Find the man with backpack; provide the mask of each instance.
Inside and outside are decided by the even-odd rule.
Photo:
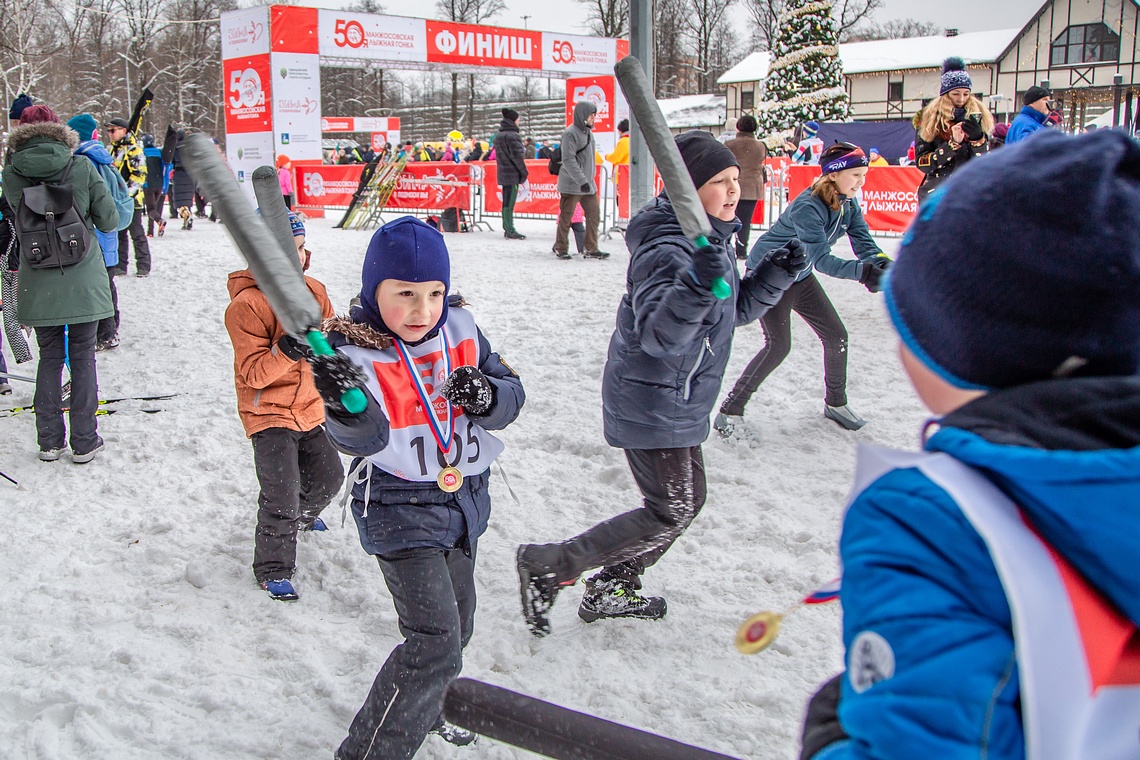
[[[558,190],[560,194],[560,211],[553,251],[559,259],[570,259],[569,248],[569,236],[575,208],[580,204],[585,216],[585,245],[584,258],[606,259],[610,254],[597,251],[600,209],[595,178],[596,152],[592,129],[596,116],[597,109],[594,103],[583,100],[574,105],[573,123],[564,131],[559,148],[550,162],[551,172],[558,175]]]
[[[127,230],[134,220],[135,204],[123,179],[114,166],[113,158],[99,139],[96,120],[90,114],[84,113],[72,117],[66,125],[77,132],[81,141],[73,155],[87,157],[95,167],[102,179],[107,185],[119,214],[117,230]],[[106,233],[95,230],[95,236],[106,264],[114,315],[100,320],[97,330],[96,351],[103,351],[116,348],[119,344],[118,331],[120,320],[116,286],[114,280],[119,260],[120,241],[118,232]]]
[[[112,143],[112,153],[115,166],[122,176],[135,203],[134,217],[128,229],[119,231],[119,248],[121,252],[116,273],[125,276],[128,270],[129,258],[128,236],[134,247],[137,277],[144,278],[149,276],[151,268],[151,256],[143,222],[145,211],[145,186],[147,178],[147,163],[143,148],[138,143],[126,120],[121,118],[112,118],[105,125]]]
[[[57,461],[68,447],[68,433],[63,419],[61,378],[66,348],[71,364],[70,443],[73,463],[89,463],[104,446],[97,430],[98,393],[95,360],[97,322],[114,314],[103,258],[96,251],[90,232],[92,226],[103,232],[115,232],[119,219],[111,193],[91,162],[71,155],[78,146],[78,135],[64,125],[50,108],[36,105],[24,110],[19,125],[8,134],[11,159],[2,172],[2,193],[16,213],[16,232],[20,242],[18,316],[20,323],[35,328],[39,357],[34,400],[40,461]]]

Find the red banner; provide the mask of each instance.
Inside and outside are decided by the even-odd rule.
[[[558,178],[548,172],[548,160],[527,160],[526,163],[528,171],[528,181],[519,187],[518,195],[514,208],[515,214],[531,214],[558,217],[561,195],[557,189]],[[502,191],[497,182],[497,165],[493,162],[483,163],[484,210],[489,213],[502,213]],[[600,186],[602,181],[600,165],[596,170],[596,183]]]
[[[472,178],[472,166],[466,163],[456,164],[452,162],[414,162],[407,164],[387,205],[391,208],[402,209],[433,209],[456,208],[471,211],[471,195],[469,191]]]
[[[296,192],[297,204],[301,206],[338,206],[347,207],[350,203],[359,183],[360,176],[364,167],[359,165],[317,165],[296,167]]]
[[[225,101],[226,134],[264,132],[271,130],[270,94],[271,82],[269,54],[226,60],[223,65],[226,86]]]
[[[583,101],[593,102],[597,109],[593,131],[600,133],[614,132],[616,123],[615,76],[598,76],[596,77],[570,78],[566,82],[566,125],[573,124],[573,111],[577,103]]]
[[[860,192],[860,203],[867,225],[873,232],[900,232],[906,229],[917,212],[917,189],[923,178],[922,172],[915,167],[874,167],[868,172],[866,181]],[[820,172],[819,166],[794,165],[787,168],[789,204],[811,185]]]
[[[427,62],[434,62],[536,69],[542,69],[543,32],[501,28],[428,20],[426,24],[427,46]]]

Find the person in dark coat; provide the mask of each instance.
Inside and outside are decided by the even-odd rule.
[[[836,278],[858,280],[872,292],[878,292],[881,278],[890,262],[872,238],[855,195],[866,179],[868,160],[859,147],[838,142],[824,151],[820,163],[822,173],[811,188],[805,189],[758,240],[748,258],[748,266],[755,266],[773,251],[796,239],[806,247],[808,264],[780,302],[761,319],[766,344],[750,362],[722,404],[713,426],[726,438],[740,425],[746,404],[765,379],[781,364],[791,350],[791,312],[806,320],[823,343],[825,379],[824,415],[846,429],[857,430],[866,423],[849,407],[846,394],[848,337],[846,328],[812,270],[816,269]],[[858,260],[837,257],[831,253],[832,244],[846,234]]]
[[[712,228],[708,245],[699,248],[684,234],[668,196],[660,195],[632,217],[625,238],[631,254],[626,289],[618,308],[616,329],[610,341],[602,388],[604,432],[608,444],[624,449],[635,480],[644,497],[644,506],[616,517],[562,543],[521,545],[516,553],[524,615],[534,636],[550,633],[548,613],[558,592],[590,568],[604,566],[590,579],[578,613],[585,622],[614,617],[656,619],[666,615],[665,599],[638,595],[640,576],[668,550],[698,514],[705,500],[705,478],[701,447],[709,432],[709,418],[721,386],[735,327],[757,319],[777,302],[808,261],[797,240],[762,261],[742,279],[737,274],[732,239],[739,225],[736,219],[739,166],[733,154],[709,133],[690,131],[675,138]],[[731,295],[721,301],[710,288],[721,277],[731,285]]]
[[[971,92],[972,82],[960,58],[948,58],[944,63],[939,97],[928,103],[916,118],[917,132],[915,144],[916,166],[925,175],[917,193],[921,202],[955,171],[976,156],[989,151],[989,137],[994,132],[994,120],[986,106]]]
[[[183,222],[182,229],[187,230],[192,229],[194,219],[191,209],[193,205],[196,188],[195,180],[185,164],[181,151],[181,145],[186,136],[186,132],[178,129],[173,157],[173,172],[171,192],[173,205]]]
[[[736,124],[737,137],[724,143],[736,157],[741,167],[740,178],[741,197],[737,207],[737,218],[741,223],[741,227],[737,234],[735,250],[738,259],[746,259],[753,215],[758,202],[763,198],[764,186],[764,162],[768,156],[767,147],[754,136],[758,125],[754,116],[747,114],[740,116]]]
[[[514,226],[513,211],[518,192],[518,186],[528,180],[528,170],[525,163],[523,144],[517,123],[519,116],[518,112],[509,108],[502,108],[503,118],[493,143],[499,185],[502,193],[504,238],[522,241],[526,236],[518,233]]]
[[[537,148],[533,137],[527,137],[524,142],[524,159],[529,160],[535,159],[537,154]]]
[[[168,188],[168,167],[163,163],[161,150],[157,146],[153,135],[145,132],[141,137],[147,164],[147,176],[144,191],[144,197],[148,219],[147,226],[147,236],[152,238],[155,234],[155,228],[157,224],[157,234],[160,238],[165,233],[166,221],[162,217],[163,200]]]

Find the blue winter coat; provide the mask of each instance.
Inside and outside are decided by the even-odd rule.
[[[783,246],[793,238],[799,239],[806,248],[811,265],[796,279],[801,280],[810,275],[813,268],[836,278],[859,280],[863,272],[863,260],[883,253],[872,238],[856,198],[844,198],[838,211],[832,209],[808,187],[793,201],[766,233],[758,239],[748,257],[746,266],[753,268],[774,250]],[[843,235],[848,236],[858,260],[837,257],[831,254],[832,245]]]
[[[1016,117],[1012,121],[1005,140],[1006,145],[1012,145],[1025,139],[1035,132],[1045,128],[1047,116],[1039,111],[1028,106],[1024,106]]]
[[[74,154],[85,156],[90,159],[105,182],[108,182],[111,178],[106,175],[104,167],[109,167],[110,172],[118,174],[114,168],[112,156],[103,144],[97,140],[88,140],[80,143]],[[108,268],[117,266],[119,260],[118,249],[118,231],[105,232],[95,229],[94,233],[101,249],[105,264]]]
[[[815,753],[814,760],[910,758],[1023,760],[1025,753],[1019,702],[1021,693],[1009,605],[984,541],[949,496],[916,469],[898,469],[879,478],[856,499],[845,517],[840,547],[843,565],[843,634],[846,647],[863,631],[874,630],[892,646],[895,661],[894,674],[858,695],[843,677],[838,717],[849,738]],[[1053,380],[989,394],[946,417],[925,448],[946,453],[983,473],[1019,506],[1038,533],[1134,623],[1140,624],[1140,575],[1135,569],[1140,550],[1140,378]]]
[[[627,290],[618,306],[616,327],[609,345],[602,386],[604,433],[609,445],[629,449],[683,448],[701,444],[708,435],[710,414],[716,402],[736,327],[761,317],[794,281],[790,274],[764,260],[742,280],[737,273],[732,237],[740,223],[710,219],[714,230],[708,241],[722,249],[733,292],[727,300],[717,300],[707,284],[696,283],[691,260],[697,246],[683,234],[670,202],[662,194],[631,218],[625,237],[631,256],[627,274]]]
[[[401,479],[377,467],[372,467],[369,481],[355,483],[352,489],[352,510],[356,517],[362,546],[370,554],[385,556],[404,549],[427,547],[443,549],[463,548],[468,550],[486,529],[490,513],[489,469],[476,476],[465,476],[460,489],[452,493],[443,492],[434,482],[418,482]],[[357,457],[366,457],[388,446],[389,424],[380,407],[369,393],[369,407],[359,415],[339,414],[326,407],[326,429],[331,440],[341,451]],[[501,430],[517,418],[525,399],[521,381],[511,368],[503,363],[480,331],[479,336],[479,368],[495,388],[495,403],[486,415],[472,416],[484,430]],[[344,345],[344,337],[334,332],[329,339],[333,345]],[[350,469],[354,471],[361,460],[355,460]],[[365,511],[366,489],[370,499]],[[454,301],[450,309],[460,308]]]

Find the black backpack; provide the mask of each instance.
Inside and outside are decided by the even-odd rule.
[[[68,179],[75,158],[71,158],[57,182],[41,182],[25,188],[16,215],[15,226],[22,254],[31,269],[62,268],[80,263],[85,257],[90,246],[91,232],[82,215],[74,205],[72,185]]]
[[[562,153],[561,146],[553,148],[550,152],[550,157],[548,163],[548,170],[551,175],[557,176],[559,173],[562,166]]]

